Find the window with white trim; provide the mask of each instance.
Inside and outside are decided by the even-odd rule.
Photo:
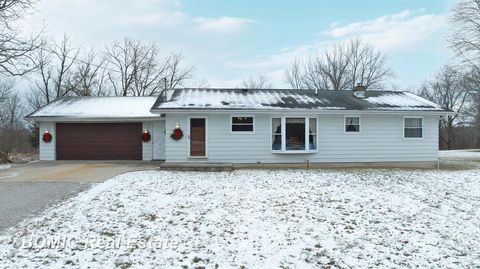
[[[359,133],[360,131],[360,117],[358,116],[346,116],[345,119],[345,132],[350,133]]]
[[[278,117],[276,118],[272,118],[272,132],[271,136],[272,141],[271,150],[274,151],[312,151],[317,149],[317,118],[301,117]]]
[[[420,117],[405,117],[404,120],[404,138],[423,138],[423,119]]]
[[[234,132],[253,132],[254,128],[254,118],[251,116],[233,116],[231,119],[231,131]]]

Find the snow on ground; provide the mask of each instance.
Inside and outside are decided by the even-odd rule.
[[[480,170],[443,171],[439,170],[346,170],[240,170],[229,173],[146,171],[125,174],[98,185],[58,207],[48,210],[43,216],[28,220],[0,234],[0,267],[18,268],[22,267],[127,268],[171,267],[178,268],[240,268],[321,268],[325,267],[356,268],[376,267],[471,268],[480,266]],[[75,238],[78,244],[71,248],[27,248],[19,246],[19,240],[51,235]],[[115,247],[103,247],[85,242],[85,238],[101,237],[104,241],[135,237],[142,242],[155,240],[173,242],[170,248],[163,249],[118,243]]]
[[[448,160],[476,160],[480,161],[480,149],[472,149],[470,150],[447,150],[439,151],[439,156],[441,159]]]
[[[12,166],[9,164],[0,164],[0,170],[3,170],[8,169]]]

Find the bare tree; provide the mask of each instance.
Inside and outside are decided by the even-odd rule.
[[[470,67],[480,71],[480,0],[461,0],[456,3],[451,10],[450,25],[450,35],[448,40],[452,48],[457,54],[462,62]]]
[[[476,129],[476,146],[480,148],[480,59],[480,0],[459,0],[454,5],[451,11],[450,22],[450,32],[448,40],[457,57],[456,59],[465,67],[470,70],[466,75],[467,80],[470,91],[467,111],[472,120],[472,124]]]
[[[444,108],[455,112],[455,115],[448,115],[445,120],[442,121],[440,139],[449,151],[451,149],[456,137],[454,128],[465,123],[463,118],[465,115],[465,107],[467,103],[467,98],[469,97],[469,93],[464,74],[452,66],[448,65],[442,67],[432,80],[426,81],[422,86],[419,92],[420,95],[440,105]]]
[[[272,84],[263,76],[259,76],[255,77],[251,76],[246,79],[243,80],[239,88],[252,89],[268,89],[272,88]]]
[[[5,23],[9,26],[13,22],[18,20],[24,17],[26,11],[30,10],[37,1],[33,0],[0,0],[0,20]]]
[[[23,120],[24,110],[19,94],[13,91],[14,85],[13,81],[1,81],[0,86],[0,162],[11,162],[11,157],[10,153],[13,151],[20,151],[29,146],[28,140],[29,132],[25,127]]]
[[[473,91],[470,92],[471,97],[469,103],[469,107],[467,111],[468,115],[472,117],[473,119],[473,125],[475,126],[476,132],[476,139],[475,144],[476,148],[480,148],[480,92],[479,90],[478,92],[478,87],[476,87],[477,90]]]
[[[168,82],[166,90],[171,90],[183,85],[184,82],[192,77],[194,66],[183,67],[184,58],[183,54],[177,53],[172,53],[166,60],[168,68],[167,69],[167,75],[166,77]]]
[[[114,94],[118,96],[125,96],[129,93],[134,77],[134,61],[135,60],[131,59],[137,55],[133,51],[137,45],[132,40],[124,39],[123,44],[116,42],[110,47],[106,50],[107,60],[112,67],[113,65],[114,71],[112,72],[108,72],[108,76],[114,91]]]
[[[3,105],[7,100],[13,86],[12,82],[8,82],[2,81],[4,82],[0,83],[0,107],[4,107],[4,105]]]
[[[12,93],[9,97],[4,108],[2,112],[2,127],[12,129],[21,127],[21,123],[23,116],[23,107],[21,103],[21,99],[18,93]]]
[[[350,80],[350,86],[352,90],[358,82],[359,83],[370,89],[381,88],[386,80],[392,77],[393,73],[387,65],[387,57],[379,51],[374,48],[376,47],[364,42],[359,38],[354,39],[350,40],[347,46],[347,58],[349,62]]]
[[[291,66],[287,69],[286,74],[286,82],[294,89],[301,89],[305,88],[302,75],[302,65],[298,59],[295,59]]]
[[[36,65],[38,66],[37,70],[40,78],[35,82],[35,86],[28,98],[28,100],[32,108],[36,109],[59,98],[75,94],[75,91],[78,85],[71,85],[67,83],[72,81],[73,72],[77,62],[80,52],[78,48],[74,48],[70,41],[69,37],[65,35],[60,42],[49,45],[45,43],[44,47],[38,50],[35,56]],[[75,82],[78,84],[82,81],[78,80]]]
[[[107,76],[107,70],[105,66],[105,59],[103,56],[99,56],[95,51],[91,49],[82,56],[78,57],[78,62],[74,71],[66,83],[66,87],[72,91],[75,95],[82,96],[105,96],[109,94],[106,84]]]
[[[329,83],[330,79],[326,73],[325,62],[319,57],[315,58],[310,58],[309,60],[303,68],[304,72],[302,76],[303,83],[307,89],[316,89],[325,90],[330,89]]]
[[[36,68],[32,56],[32,52],[41,47],[40,34],[33,34],[27,38],[23,37],[22,31],[15,24],[18,20],[22,19],[25,14],[31,10],[36,0],[0,0],[0,75],[7,76],[21,76],[35,69]]]
[[[109,64],[108,78],[113,89],[114,94],[120,96],[135,95],[139,96],[148,95],[156,95],[177,87],[191,77],[192,67],[186,68],[183,67],[183,56],[180,54],[172,54],[165,58],[161,59],[159,55],[160,51],[156,44],[145,44],[137,40],[125,39],[122,43],[116,42],[107,48],[106,59]]]
[[[302,88],[326,90],[341,90],[352,89],[358,82],[369,88],[380,88],[386,80],[390,78],[393,74],[391,70],[387,67],[387,61],[386,56],[369,44],[364,42],[360,38],[356,38],[344,43],[340,43],[322,52],[319,56],[311,58],[302,65],[297,58],[287,72],[287,81],[291,87],[297,89]]]
[[[80,51],[78,48],[74,48],[70,41],[70,38],[65,35],[59,44],[55,44],[54,51],[54,55],[59,63],[56,67],[55,77],[53,77],[54,86],[55,94],[56,99],[65,96],[69,95],[75,89],[77,85],[73,87],[66,87],[66,83],[73,71],[73,68],[77,61]]]
[[[465,76],[466,86],[469,92],[469,95],[467,101],[465,112],[468,117],[469,117],[471,125],[475,127],[475,140],[476,140],[474,144],[476,148],[480,148],[480,89],[480,79],[478,78],[480,75],[480,70],[475,69],[471,69]]]

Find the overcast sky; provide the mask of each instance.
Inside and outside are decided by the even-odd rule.
[[[190,86],[205,80],[210,87],[237,87],[243,78],[253,75],[262,75],[268,78],[275,87],[287,87],[284,78],[285,70],[295,57],[302,58],[320,51],[332,42],[348,39],[357,35],[374,44],[388,55],[390,64],[396,75],[394,82],[405,87],[413,87],[432,74],[450,58],[444,39],[447,28],[447,17],[451,0],[408,0],[396,1],[374,0],[328,0],[324,1],[310,0],[283,1],[273,0],[244,0],[240,1],[208,0],[42,0],[39,4],[35,13],[27,18],[26,27],[44,27],[52,37],[60,37],[65,33],[70,35],[76,44],[101,48],[114,40],[128,37],[157,42],[165,54],[172,52],[183,52],[189,64],[195,65],[195,77]]]

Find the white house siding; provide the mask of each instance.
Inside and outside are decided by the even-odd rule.
[[[153,151],[152,138],[150,141],[146,142],[142,142],[142,160],[146,161],[154,159],[153,158]],[[152,122],[143,122],[143,130],[145,130],[145,129],[149,131],[152,137],[153,137],[153,130],[152,126],[153,126]]]
[[[56,141],[56,137],[55,122],[39,122],[39,159],[42,160],[55,160],[56,158],[56,147],[55,149]],[[48,143],[44,142],[42,138],[45,131],[46,130],[48,130],[52,136],[52,141]]]
[[[230,129],[230,114],[197,114],[207,117],[207,159],[188,159],[188,116],[198,116],[194,114],[171,114],[166,115],[166,128],[167,132],[166,145],[166,162],[183,162],[190,161],[203,162],[260,163],[299,163],[308,161],[313,162],[385,162],[438,161],[438,116],[423,116],[423,140],[409,140],[403,139],[403,119],[405,115],[391,114],[375,114],[361,115],[361,134],[344,133],[344,114],[329,115],[325,114],[310,116],[318,118],[318,152],[310,154],[279,154],[270,152],[270,118],[275,115],[255,114],[255,128],[253,134],[231,134]],[[175,127],[177,122],[186,135],[179,141],[174,141],[168,137]]]

